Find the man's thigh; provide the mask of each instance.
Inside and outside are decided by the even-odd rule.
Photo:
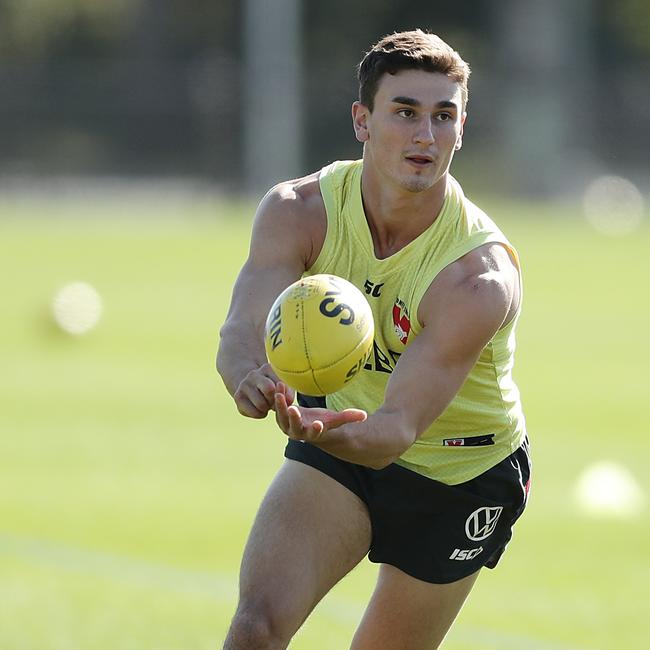
[[[438,648],[459,612],[478,576],[478,572],[452,583],[434,584],[419,580],[390,565],[381,565],[379,576],[375,590],[354,638],[351,650],[427,650]]]
[[[265,496],[255,519],[244,553],[240,575],[240,607],[248,607],[270,618],[272,623],[291,633],[299,627],[322,597],[367,554],[371,539],[370,521],[365,504],[353,493],[335,480],[314,468],[299,462],[287,459],[277,474]]]

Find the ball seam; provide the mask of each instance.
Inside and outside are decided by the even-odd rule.
[[[301,315],[300,321],[301,323],[301,332],[302,334],[304,351],[307,362],[313,383],[320,392],[324,392],[318,381],[316,379],[313,367],[308,344],[305,322],[305,311],[304,300],[300,301]]]

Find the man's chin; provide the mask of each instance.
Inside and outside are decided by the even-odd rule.
[[[402,181],[402,187],[407,191],[413,193],[419,193],[427,190],[431,188],[433,184],[430,179],[418,178],[410,178]]]

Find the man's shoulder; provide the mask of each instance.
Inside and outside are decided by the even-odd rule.
[[[311,174],[279,183],[269,190],[261,202],[256,215],[256,225],[258,230],[265,237],[278,237],[285,242],[289,240],[298,242],[300,249],[304,252],[305,268],[309,268],[314,262],[323,244],[327,229],[327,214],[319,186],[320,171]]]
[[[510,255],[504,245],[498,242],[487,242],[463,255],[445,268],[433,281],[425,293],[419,309],[420,322],[426,322],[432,313],[440,312],[440,305],[446,304],[449,300],[459,304],[465,302],[472,305],[475,315],[481,313],[495,316],[499,326],[510,320],[518,308],[520,296],[518,277],[518,271]]]
[[[321,171],[317,171],[302,177],[284,181],[277,184],[270,189],[263,199],[260,208],[266,211],[279,211],[284,213],[288,211],[297,216],[318,218],[324,216],[325,210],[319,183]]]
[[[274,202],[285,202],[295,204],[298,209],[312,209],[324,211],[325,203],[322,194],[334,191],[340,186],[346,185],[359,178],[363,167],[363,160],[337,160],[317,171],[304,176],[279,183],[272,188],[265,198],[269,198]]]

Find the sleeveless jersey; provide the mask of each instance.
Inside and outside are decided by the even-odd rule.
[[[431,226],[402,249],[385,259],[376,259],[372,238],[364,212],[361,194],[362,161],[336,161],[320,172],[320,188],[327,214],[327,232],[321,252],[314,264],[305,274],[327,273],[346,278],[364,292],[371,306],[375,323],[375,338],[372,352],[364,368],[354,380],[341,390],[326,397],[327,407],[337,410],[352,407],[365,409],[370,415],[382,405],[389,377],[399,362],[399,357],[422,329],[417,317],[420,300],[437,274],[451,263],[472,250],[488,242],[498,242],[505,246],[518,265],[517,254],[502,233],[487,215],[465,197],[459,184],[450,177],[446,196],[440,213]],[[422,475],[450,485],[461,483],[476,477],[508,456],[519,447],[525,436],[525,423],[518,390],[512,378],[517,315],[509,323],[498,331],[482,351],[480,357],[451,403],[396,463]]]

